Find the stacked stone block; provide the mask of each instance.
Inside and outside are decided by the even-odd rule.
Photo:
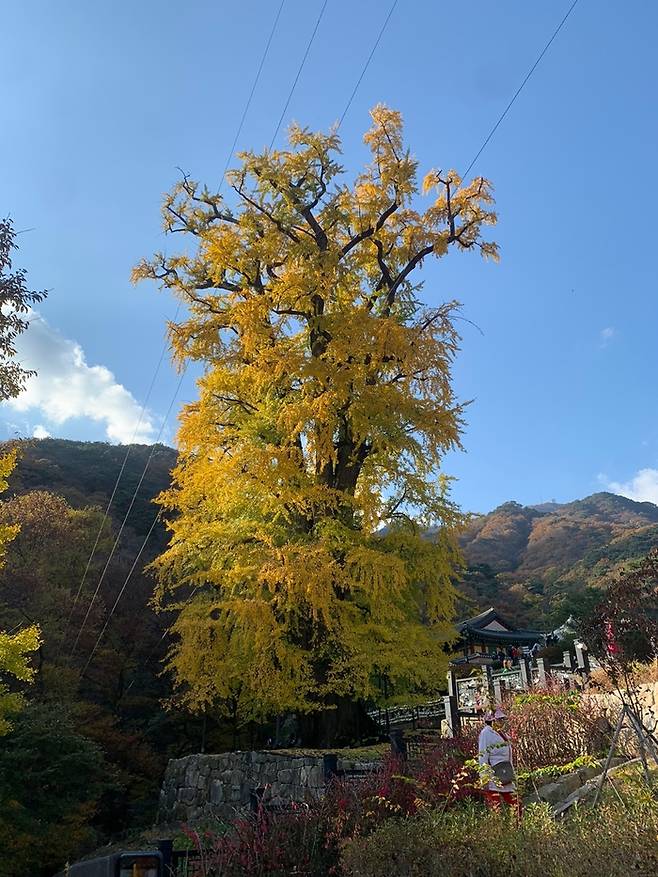
[[[167,767],[160,796],[160,821],[165,823],[182,822],[193,824],[210,818],[229,819],[250,806],[250,796],[256,789],[261,790],[264,802],[275,804],[306,801],[308,797],[321,795],[325,783],[323,757],[266,752],[232,752],[214,755],[193,755],[170,761]]]

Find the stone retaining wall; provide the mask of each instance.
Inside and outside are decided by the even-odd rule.
[[[575,793],[601,774],[603,769],[603,761],[590,767],[584,767],[537,787],[535,791],[527,794],[524,800],[526,804],[532,803],[545,802],[555,807],[569,800]],[[627,762],[626,758],[616,757],[611,760],[611,767],[615,768]]]
[[[310,796],[320,796],[325,784],[324,761],[322,756],[297,755],[267,751],[235,752],[212,755],[193,755],[170,761],[167,767],[160,796],[159,819],[165,823],[182,822],[195,823],[211,817],[228,818],[249,807],[251,791],[264,788],[263,800],[274,804],[293,801],[302,802]],[[354,762],[339,760],[338,769],[349,770],[355,767]]]

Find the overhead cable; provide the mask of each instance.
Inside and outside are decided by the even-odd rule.
[[[340,129],[364,76],[368,69],[374,55],[377,49],[391,17],[397,5],[398,0],[394,0],[385,19],[374,44],[354,87],[338,123],[337,129]]]
[[[518,97],[538,66],[553,42],[560,32],[575,8],[579,0],[573,0],[572,4],[558,25],[525,77],[502,113],[499,117],[463,174],[462,179],[466,178],[476,162],[492,138]]]
[[[305,64],[312,45],[327,6],[329,0],[324,1],[317,19],[312,33],[307,43],[305,51],[293,82],[282,111],[269,147],[270,151],[272,149],[296,87]]]

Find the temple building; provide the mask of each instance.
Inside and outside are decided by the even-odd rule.
[[[506,654],[509,647],[515,646],[526,652],[536,643],[543,647],[546,640],[546,633],[536,630],[516,629],[503,619],[495,609],[492,607],[478,615],[457,623],[459,637],[453,648],[452,665],[456,667],[464,665],[484,666],[496,663],[501,652]]]

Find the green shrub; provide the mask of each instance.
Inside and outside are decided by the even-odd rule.
[[[517,781],[522,788],[529,788],[547,783],[583,768],[595,767],[600,763],[592,755],[582,755],[570,762],[564,764],[550,765],[529,771],[519,771],[517,774]]]
[[[354,838],[343,848],[342,861],[345,877],[375,877],[390,873],[405,877],[495,877],[504,874],[514,877],[624,877],[633,874],[655,877],[658,872],[658,806],[647,792],[638,792],[625,808],[618,804],[607,804],[594,811],[580,811],[564,822],[553,821],[545,805],[529,807],[521,822],[517,823],[511,810],[496,815],[474,805],[460,807],[441,816],[433,813],[410,819],[394,821],[382,826],[366,838]]]

